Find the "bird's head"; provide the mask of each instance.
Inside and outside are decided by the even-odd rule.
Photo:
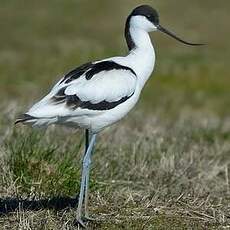
[[[166,34],[183,43],[187,45],[198,46],[204,44],[191,43],[184,40],[178,37],[178,36],[166,29],[162,26],[160,25],[159,16],[158,12],[150,6],[148,5],[143,5],[136,7],[131,13],[129,16],[129,22],[131,27],[139,28],[148,32],[156,31],[160,31]]]

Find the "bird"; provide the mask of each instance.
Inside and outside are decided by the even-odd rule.
[[[90,220],[88,209],[89,183],[89,177],[91,161],[91,156],[94,150],[97,135],[107,127],[117,122],[127,115],[137,102],[144,86],[147,81],[152,74],[155,64],[155,50],[149,34],[151,32],[159,31],[187,45],[194,46],[199,46],[204,44],[187,42],[176,35],[176,34],[161,26],[158,11],[148,5],[140,5],[133,9],[127,18],[125,25],[125,37],[128,48],[128,53],[124,56],[118,56],[96,61],[91,61],[77,67],[66,74],[57,82],[46,96],[36,103],[25,113],[19,116],[15,123],[19,123],[28,124],[33,126],[48,126],[52,124],[58,124],[72,127],[81,128],[85,131],[85,148],[83,156],[80,192],[78,198],[78,204],[76,212],[76,221],[80,226],[85,227],[85,221]]]

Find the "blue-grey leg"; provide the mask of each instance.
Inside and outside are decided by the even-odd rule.
[[[90,172],[90,168],[91,158],[90,161],[87,172],[86,173],[85,188],[84,206],[85,208],[85,219],[90,220],[94,220],[89,216],[88,205],[89,189],[89,180]],[[91,156],[94,150],[95,142],[96,144],[96,140],[95,138],[93,149],[92,147]],[[91,136],[89,132],[88,134],[88,140],[92,139],[91,138]],[[86,134],[87,136],[87,133]]]
[[[89,144],[86,152],[85,153],[83,160],[82,172],[81,183],[80,193],[78,201],[77,215],[76,219],[79,224],[84,227],[86,227],[85,226],[82,220],[82,206],[85,193],[86,183],[86,178],[89,174],[88,170],[89,172],[90,166],[89,168],[91,161],[91,156],[94,145],[96,138],[96,134],[93,134],[89,142]]]

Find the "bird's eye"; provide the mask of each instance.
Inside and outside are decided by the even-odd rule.
[[[152,17],[151,15],[147,15],[147,19],[151,21]]]

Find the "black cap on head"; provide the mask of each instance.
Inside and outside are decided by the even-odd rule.
[[[176,35],[165,28],[159,24],[159,16],[157,11],[150,6],[148,5],[141,5],[137,7],[136,7],[128,17],[126,22],[125,33],[126,40],[130,51],[131,50],[134,48],[135,48],[135,44],[132,38],[129,30],[130,26],[130,21],[133,16],[142,16],[146,17],[146,19],[153,23],[157,29],[158,30],[181,42],[187,45],[195,46],[199,46],[204,44],[196,43],[194,43],[188,42],[180,38]]]
[[[136,16],[141,15],[139,16],[144,16],[155,25],[158,25],[159,23],[159,16],[156,10],[151,7],[152,6],[146,5],[143,5],[136,7],[132,12],[130,16]]]

